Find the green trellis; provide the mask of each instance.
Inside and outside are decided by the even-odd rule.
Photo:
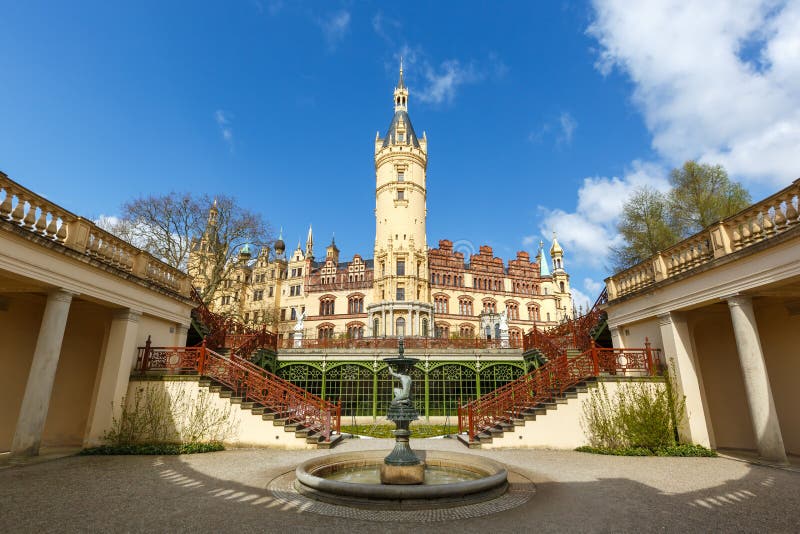
[[[393,396],[393,383],[386,364],[382,362],[336,362],[323,369],[322,362],[307,362],[285,361],[279,363],[278,375],[315,394],[332,401],[342,401],[342,416],[371,416],[375,418],[386,413]],[[438,362],[430,362],[427,373],[423,362],[418,362],[412,370],[415,405],[421,416],[455,416],[458,405],[495,389],[524,374],[524,362],[509,362],[483,361],[478,372],[475,362]]]

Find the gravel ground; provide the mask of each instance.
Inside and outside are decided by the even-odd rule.
[[[169,532],[209,531],[264,532],[440,532],[444,529],[460,532],[573,532],[719,531],[800,532],[800,473],[720,458],[649,458],[599,456],[568,451],[528,450],[469,451],[498,460],[536,483],[536,493],[525,505],[497,514],[442,523],[381,523],[324,516],[302,511],[277,500],[265,489],[271,480],[313,456],[368,449],[391,450],[390,440],[349,440],[330,451],[235,450],[177,457],[72,457],[0,470],[0,532],[146,531]],[[449,439],[412,440],[412,448],[468,452],[463,446]]]

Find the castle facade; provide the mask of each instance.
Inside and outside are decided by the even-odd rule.
[[[394,91],[394,114],[386,134],[376,134],[374,149],[375,173],[375,242],[371,259],[355,253],[349,261],[343,261],[333,239],[321,257],[315,256],[313,233],[309,226],[306,243],[289,253],[282,238],[254,255],[248,247],[243,247],[208,305],[215,312],[232,315],[249,324],[268,324],[289,347],[289,338],[302,335],[304,339],[356,338],[397,336],[413,337],[497,339],[507,326],[509,344],[517,347],[524,332],[534,326],[549,327],[574,314],[563,250],[555,237],[547,255],[542,242],[534,258],[522,250],[506,263],[494,254],[492,248],[485,245],[467,256],[447,239],[439,240],[437,248],[428,248],[426,223],[428,142],[425,133],[419,138],[408,115],[408,93],[401,65],[399,81]],[[207,248],[203,244],[212,238],[217,214],[214,206],[210,209],[208,230],[191,254],[188,266],[196,287],[203,287],[207,279],[207,262],[199,261]]]

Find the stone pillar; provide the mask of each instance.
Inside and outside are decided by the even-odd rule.
[[[711,447],[711,426],[708,420],[708,409],[702,385],[699,366],[693,350],[689,329],[685,318],[679,314],[673,313],[658,315],[660,331],[665,355],[668,365],[673,359],[674,365],[674,371],[678,388],[685,397],[686,409],[686,414],[679,428],[682,440],[687,441],[707,447]]]
[[[613,327],[610,327],[610,331],[612,340],[612,344],[614,348],[625,348],[624,342],[622,336],[621,329],[618,325]]]
[[[390,314],[389,321],[390,327],[387,331],[390,336],[396,335],[395,329],[394,314],[394,310],[393,306],[391,307],[390,308]]]
[[[177,324],[176,327],[175,341],[174,345],[182,347],[187,345],[187,341],[189,329],[189,325]]]
[[[65,329],[73,294],[63,290],[57,290],[48,295],[29,374],[12,443],[11,456],[34,456],[38,455],[59,359]]]
[[[748,404],[759,454],[764,459],[786,464],[787,459],[777,414],[774,403],[753,309],[751,296],[735,296],[727,299],[732,321]]]
[[[128,309],[124,309],[115,312],[112,318],[107,344],[101,362],[101,368],[92,407],[91,405],[84,442],[85,447],[102,445],[102,436],[111,426],[113,417],[118,417],[121,412],[123,398],[127,395],[129,378],[134,368],[137,351],[137,341],[140,312]]]

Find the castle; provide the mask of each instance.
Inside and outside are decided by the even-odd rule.
[[[542,242],[533,262],[528,252],[521,251],[505,264],[486,244],[468,258],[448,240],[440,240],[437,248],[428,248],[426,225],[427,203],[426,177],[428,150],[427,134],[418,137],[408,113],[409,92],[405,84],[401,64],[398,84],[394,90],[394,114],[385,135],[376,134],[374,149],[375,171],[375,241],[372,259],[355,254],[350,261],[342,261],[334,239],[326,248],[324,258],[316,259],[312,229],[308,229],[306,244],[289,253],[281,237],[274,244],[272,252],[265,246],[254,256],[249,247],[243,247],[208,305],[212,310],[250,324],[268,324],[288,348],[290,338],[317,339],[379,337],[414,337],[507,339],[509,346],[519,346],[523,333],[534,326],[549,327],[574,314],[563,250],[554,236],[548,259]],[[210,240],[215,238],[217,207],[211,206],[205,235],[195,244],[189,262],[189,272],[196,287],[203,287],[208,281],[208,262],[201,261]]]

